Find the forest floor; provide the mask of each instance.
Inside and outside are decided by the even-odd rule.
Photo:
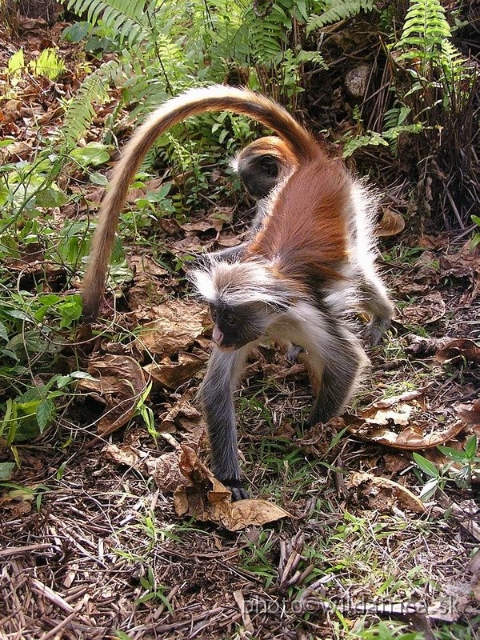
[[[117,309],[110,298],[91,334],[80,332],[76,353],[66,344],[61,359],[93,374],[79,384],[79,398],[65,408],[55,426],[35,440],[16,446],[20,467],[0,495],[0,639],[203,638],[391,638],[417,632],[407,638],[472,639],[480,636],[480,519],[478,461],[468,462],[464,447],[480,429],[480,355],[480,251],[472,249],[466,232],[435,233],[408,218],[403,233],[380,241],[380,270],[396,304],[396,318],[382,345],[368,350],[372,365],[350,410],[342,417],[304,432],[299,428],[313,395],[303,363],[290,364],[272,345],[265,345],[249,364],[237,401],[242,466],[252,499],[243,510],[228,506],[217,488],[206,496],[213,482],[199,459],[208,463],[208,441],[194,398],[208,358],[210,325],[205,308],[183,293],[184,281],[158,263],[146,243],[129,251],[128,260],[133,276]],[[222,217],[213,205],[186,223],[155,230],[175,254],[231,244],[247,225],[250,212],[234,211],[231,204],[222,202]],[[423,501],[418,498],[429,479],[412,460],[416,450],[437,470],[436,490]],[[27,105],[49,111],[48,94],[41,88]],[[28,137],[27,118],[15,122],[18,142]],[[435,447],[441,443],[459,452],[454,461]],[[4,39],[0,67],[16,46]],[[186,482],[182,471],[190,476],[191,488],[178,489]],[[396,210],[406,214],[406,204],[396,201]],[[33,36],[24,47],[41,46]],[[153,386],[146,400],[145,379]],[[5,447],[1,460],[13,459]]]

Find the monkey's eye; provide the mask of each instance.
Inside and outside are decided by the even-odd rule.
[[[237,320],[236,316],[232,314],[226,314],[224,318],[227,324],[231,326],[233,326],[236,324]]]

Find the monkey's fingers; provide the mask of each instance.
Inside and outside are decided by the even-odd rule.
[[[294,364],[298,361],[298,356],[304,351],[303,347],[295,345],[291,345],[287,351],[286,356],[287,361],[292,364]]]
[[[232,503],[243,499],[248,499],[249,495],[245,488],[241,484],[240,482],[236,481],[232,482],[224,481],[222,483],[227,489],[231,491],[232,495]]]
[[[381,318],[373,318],[364,329],[364,335],[366,340],[370,346],[376,346],[380,344],[383,338],[384,334],[390,325],[390,320]]]

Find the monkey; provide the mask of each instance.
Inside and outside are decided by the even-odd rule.
[[[114,170],[109,190],[101,206],[83,286],[84,318],[92,319],[97,315],[104,287],[107,267],[120,211],[126,198],[128,187],[147,152],[158,136],[175,124],[190,116],[208,111],[228,110],[251,117],[278,133],[295,164],[266,198],[259,227],[244,250],[231,261],[208,256],[203,267],[192,271],[189,276],[197,292],[209,304],[214,324],[212,339],[214,345],[205,376],[199,390],[199,397],[206,417],[211,447],[212,471],[231,490],[234,501],[248,495],[242,485],[238,457],[233,391],[239,381],[248,355],[262,339],[286,340],[305,349],[308,367],[322,383],[307,424],[325,422],[342,411],[351,398],[368,359],[347,314],[361,302],[363,280],[356,261],[351,259],[356,215],[367,216],[370,203],[359,183],[351,177],[340,160],[329,158],[310,133],[280,106],[265,97],[247,90],[223,86],[192,89],[169,100],[150,116],[129,142]],[[370,248],[373,241],[366,226],[357,242],[359,247]],[[388,301],[381,321],[388,322],[392,312],[392,304]]]
[[[370,319],[364,331],[365,338],[372,347],[380,343],[383,333],[389,328],[393,310],[384,286],[376,271],[375,262],[375,244],[372,240],[374,236],[372,213],[376,209],[375,196],[360,182],[356,182],[352,188],[358,192],[356,213],[354,219],[351,255],[351,260],[356,262],[356,268],[358,272],[361,295],[358,301],[362,312],[366,313]],[[249,231],[250,237],[259,230],[266,215],[267,196],[279,182],[283,180],[298,167],[298,159],[291,154],[290,150],[281,139],[275,136],[266,136],[252,142],[237,154],[231,164],[241,179],[248,194],[256,200],[256,212]],[[242,244],[216,252],[216,256],[230,259],[244,252],[249,241]],[[293,359],[294,350],[289,358]]]
[[[226,259],[234,259],[243,253],[251,239],[260,228],[266,213],[266,197],[280,181],[284,180],[297,167],[297,159],[286,144],[279,138],[275,136],[265,136],[252,142],[235,156],[230,163],[233,169],[239,176],[248,194],[256,201],[255,210],[255,215],[250,225],[247,240],[236,246],[223,249],[214,252],[217,258]]]
[[[327,162],[321,153],[315,158],[316,142],[311,141],[312,158],[303,159],[298,168],[269,197],[263,226],[239,258],[232,262],[218,259],[211,253],[203,268],[193,270],[189,275],[199,295],[209,304],[214,324],[212,337],[214,344],[206,374],[198,392],[208,426],[214,475],[230,489],[234,501],[248,496],[242,485],[237,450],[237,438],[233,394],[249,354],[262,340],[287,341],[304,348],[307,367],[321,383],[307,426],[326,421],[340,413],[350,400],[368,358],[346,314],[355,306],[357,295],[355,267],[349,259],[349,227],[355,214],[354,182],[341,163],[333,160]]]
[[[287,178],[298,166],[298,159],[291,152],[288,146],[279,138],[275,136],[266,136],[254,141],[238,153],[231,163],[232,167],[239,175],[248,194],[257,201],[257,211],[252,226],[252,233],[259,230],[262,220],[265,215],[266,205],[265,199],[277,184]]]

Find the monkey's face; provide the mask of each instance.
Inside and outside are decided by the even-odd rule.
[[[238,164],[238,171],[241,178],[248,193],[257,200],[266,197],[275,186],[279,178],[280,168],[278,159],[269,155],[262,155]]]
[[[222,349],[227,350],[238,349],[245,345],[258,339],[266,330],[273,320],[275,314],[262,303],[253,303],[233,306],[219,303],[215,305],[211,304],[210,307],[212,318],[215,324],[212,337],[216,345]]]

